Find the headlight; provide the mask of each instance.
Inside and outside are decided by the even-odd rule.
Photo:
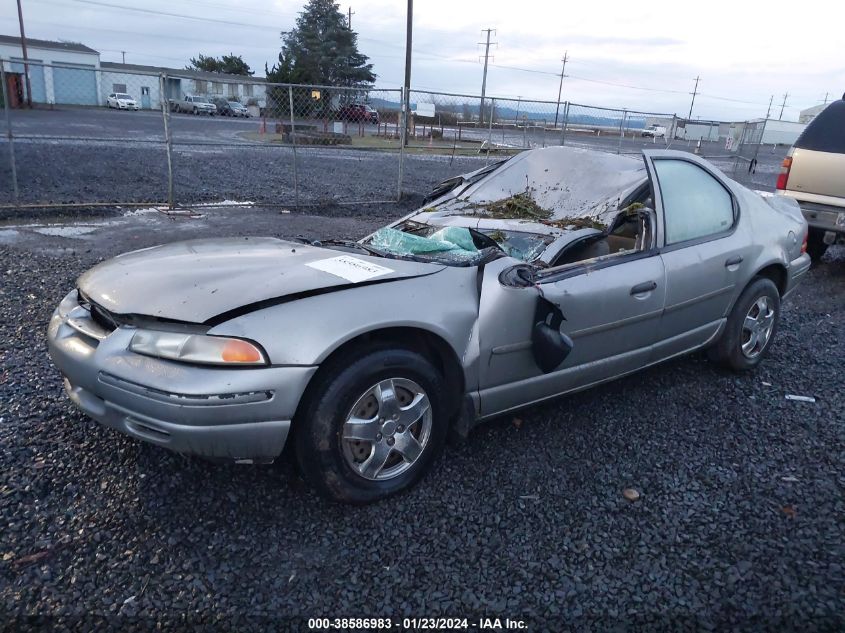
[[[268,361],[262,350],[255,344],[243,339],[138,329],[128,345],[131,351],[141,354],[179,361],[204,364],[227,365],[267,365]]]

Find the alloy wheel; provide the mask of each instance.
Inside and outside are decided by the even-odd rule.
[[[743,355],[750,359],[758,356],[766,347],[771,337],[774,327],[776,314],[769,297],[764,295],[758,298],[751,306],[743,322],[741,337],[741,347]]]
[[[343,454],[348,465],[359,475],[368,480],[381,481],[395,478],[411,467],[421,456],[431,436],[433,414],[427,394],[416,382],[403,378],[388,378],[372,386],[358,398],[347,416],[342,429],[341,438]]]

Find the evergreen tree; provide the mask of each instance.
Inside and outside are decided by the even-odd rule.
[[[196,58],[191,58],[188,69],[210,72],[250,76],[254,74],[247,63],[243,60],[241,56],[232,54],[224,55],[219,59],[215,57],[201,54]]]
[[[271,68],[265,68],[268,81],[284,83],[302,83],[354,87],[365,87],[373,84],[376,78],[367,56],[358,52],[357,35],[350,27],[345,16],[340,12],[338,4],[331,0],[309,0],[296,22],[295,28],[291,31],[282,33],[283,45],[276,64]]]

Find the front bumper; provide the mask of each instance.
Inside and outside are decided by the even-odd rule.
[[[74,290],[62,302],[51,318],[47,334],[49,354],[65,378],[65,388],[72,401],[89,416],[104,425],[136,438],[182,453],[247,462],[270,462],[282,452],[300,398],[317,367],[223,368],[191,365],[138,355],[127,350],[135,328],[122,326],[111,332],[105,332],[77,302],[77,294]]]

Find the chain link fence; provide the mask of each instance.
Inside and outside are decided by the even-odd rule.
[[[0,207],[183,206],[250,202],[266,206],[306,207],[312,205],[396,202],[414,180],[411,193],[424,194],[432,179],[408,178],[409,164],[419,170],[425,155],[433,155],[449,170],[458,156],[463,157],[460,169],[535,148],[566,145],[622,154],[637,154],[647,147],[667,147],[695,152],[713,160],[726,173],[752,186],[771,186],[782,149],[763,146],[766,122],[690,121],[668,114],[599,107],[576,103],[442,93],[410,90],[408,116],[404,117],[402,89],[274,84],[260,78],[104,63],[98,68],[29,62],[26,74],[22,62],[0,61],[4,122],[3,146],[0,151]]]

